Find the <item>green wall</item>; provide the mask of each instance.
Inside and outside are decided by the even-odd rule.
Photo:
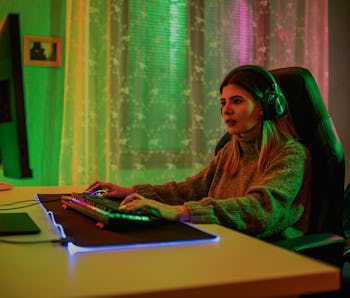
[[[8,13],[18,13],[20,16],[20,28],[22,39],[22,54],[23,52],[23,36],[28,35],[48,37],[51,36],[62,38],[62,67],[27,66],[23,65],[24,86],[26,110],[28,142],[29,142],[30,162],[33,173],[33,178],[29,179],[11,179],[4,177],[0,171],[0,181],[4,181],[9,182],[15,185],[57,185],[58,181],[58,172],[59,150],[61,133],[64,79],[64,59],[65,15],[65,1],[61,0],[0,0],[0,23]]]

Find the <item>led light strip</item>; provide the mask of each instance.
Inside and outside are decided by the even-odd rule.
[[[200,244],[211,243],[215,243],[220,240],[219,236],[203,231],[204,232],[214,237],[207,239],[185,240],[181,240],[158,242],[153,242],[130,244],[118,244],[102,246],[98,246],[84,247],[77,245],[68,238],[62,226],[55,221],[54,215],[52,211],[48,211],[41,203],[39,204],[45,212],[61,238],[68,239],[64,244],[70,256],[73,256],[77,254],[98,252],[116,250],[121,250],[145,248],[159,247],[191,245]],[[35,198],[40,202],[39,197],[35,193]],[[201,231],[202,230],[196,227],[194,228]]]

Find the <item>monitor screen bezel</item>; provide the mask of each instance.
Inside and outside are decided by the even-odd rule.
[[[0,124],[0,158],[4,176],[11,178],[28,178],[32,177],[32,172],[29,163],[29,156],[26,119],[22,64],[20,27],[19,14],[8,14],[0,25],[0,46],[2,49],[0,55],[0,79],[2,88],[6,97],[0,100],[6,111],[2,116],[2,120]]]

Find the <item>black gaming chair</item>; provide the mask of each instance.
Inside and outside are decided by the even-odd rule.
[[[289,105],[291,113],[301,140],[308,148],[312,157],[313,177],[311,211],[311,224],[308,235],[298,238],[276,242],[277,245],[287,248],[341,267],[343,263],[343,253],[345,242],[343,235],[342,218],[344,194],[344,181],[345,165],[343,152],[322,99],[316,83],[312,75],[307,69],[298,67],[291,67],[287,68],[275,69],[271,71],[284,93]],[[231,137],[227,132],[222,138],[215,149],[215,155]]]

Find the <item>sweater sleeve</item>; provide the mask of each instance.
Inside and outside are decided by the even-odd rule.
[[[170,182],[160,185],[152,185],[148,184],[138,185],[132,185],[135,192],[147,198],[156,200],[167,204],[174,205],[178,205],[183,204],[188,201],[197,201],[205,197],[207,197],[211,182],[217,166],[217,162],[218,158],[216,156],[209,164],[208,166],[195,175],[186,179],[185,181],[181,182]]]
[[[209,197],[205,197],[198,201],[190,201],[185,203],[190,211],[191,218],[191,222],[196,223],[214,223],[221,224],[242,232],[262,238],[266,238],[277,234],[284,233],[289,230],[294,230],[291,227],[297,223],[303,215],[308,205],[310,195],[309,191],[311,180],[310,172],[311,166],[308,151],[299,143],[295,143],[284,147],[277,151],[271,159],[268,165],[261,175],[258,182],[250,186],[246,194],[240,197],[234,197],[217,200]],[[298,231],[294,231],[294,236],[298,236]]]

